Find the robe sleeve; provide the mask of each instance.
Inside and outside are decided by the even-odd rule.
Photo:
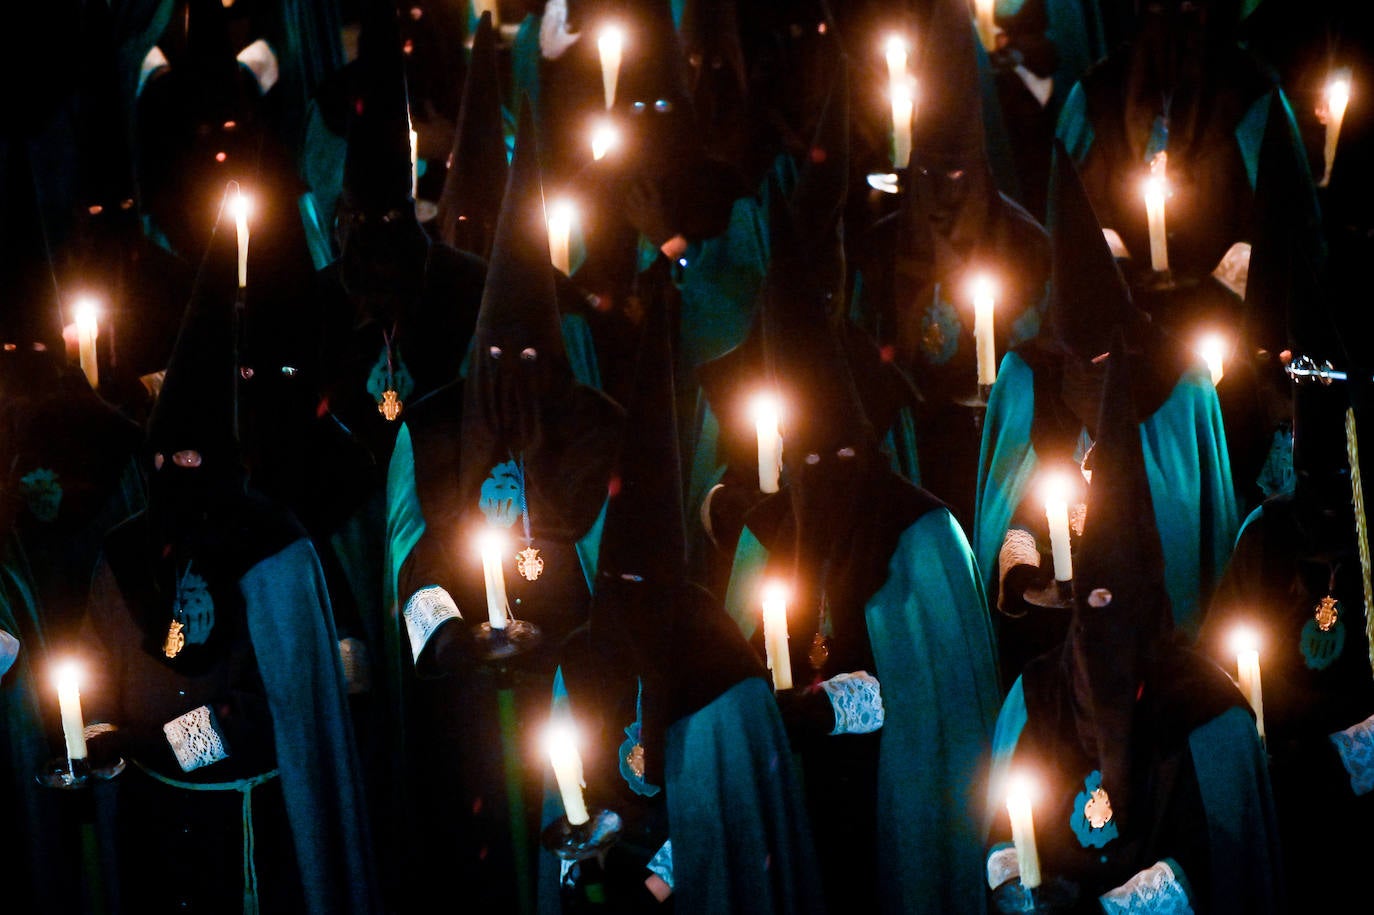
[[[866,605],[868,628],[882,690],[885,715],[878,767],[879,883],[885,912],[981,912],[985,903],[983,843],[977,793],[987,761],[1000,696],[991,626],[978,572],[961,529],[945,508],[923,514],[902,536],[890,562],[888,580]]]
[[[251,568],[240,581],[250,633],[269,700],[282,786],[305,894],[307,912],[325,915],[380,912],[360,770],[327,592],[319,561],[308,540],[301,539]]]
[[[973,535],[973,552],[984,593],[996,594],[998,557],[1005,534],[1036,470],[1038,460],[1031,444],[1031,430],[1034,411],[1034,386],[1031,368],[1015,352],[1004,355],[988,404],[980,452]]]

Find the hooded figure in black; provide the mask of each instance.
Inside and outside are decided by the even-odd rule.
[[[1215,584],[1225,566],[1238,522],[1224,430],[1216,392],[1202,360],[1157,326],[1136,305],[1107,244],[1072,163],[1061,147],[1057,152],[1050,200],[1053,261],[1048,322],[1036,337],[1014,348],[1004,359],[989,402],[980,457],[977,513],[972,540],[997,620],[1004,685],[1019,675],[1025,662],[1058,642],[1069,622],[1063,609],[1023,599],[1028,591],[1040,591],[1052,582],[1052,569],[1042,483],[1051,474],[1062,474],[1069,483],[1068,504],[1081,505],[1082,460],[1094,437],[1105,370],[1101,356],[1111,349],[1112,333],[1121,330],[1139,366],[1133,377],[1135,403],[1145,445],[1156,520],[1163,543],[1166,576],[1175,623],[1183,637],[1194,638]]]
[[[916,912],[980,911],[980,840],[969,797],[989,741],[998,694],[991,631],[968,544],[947,508],[891,470],[859,393],[860,376],[849,357],[841,309],[846,276],[840,215],[844,183],[832,174],[845,157],[813,156],[791,201],[777,205],[771,222],[772,258],[760,305],[763,359],[768,384],[783,405],[782,489],[759,502],[747,513],[727,596],[727,608],[761,650],[757,621],[762,573],[785,584],[793,688],[778,692],[779,703],[801,760],[827,904],[837,910]]]
[[[214,910],[340,912],[376,912],[367,823],[334,626],[321,569],[310,541],[292,518],[246,487],[236,417],[238,378],[233,307],[223,292],[233,288],[234,237],[225,213],[188,309],[147,433],[148,509],[110,532],[93,581],[84,650],[91,678],[89,720],[115,726],[101,739],[131,763],[119,781],[110,860],[117,862],[119,899],[127,911]],[[167,860],[194,862],[168,874]]]
[[[646,318],[634,378],[635,391],[615,489],[608,503],[588,628],[580,632],[561,664],[572,716],[584,738],[583,759],[592,803],[616,810],[626,825],[605,866],[614,911],[638,911],[656,907],[645,887],[646,878],[682,912],[815,911],[820,904],[810,835],[796,777],[787,763],[787,739],[760,662],[717,600],[686,578],[686,539],[681,494],[669,314],[657,309]],[[767,877],[746,862],[771,860]]]
[[[456,857],[469,898],[490,909],[520,906],[530,898],[544,757],[533,741],[501,749],[503,737],[542,719],[563,640],[586,619],[598,526],[621,434],[621,411],[613,401],[576,380],[559,322],[532,119],[524,112],[465,378],[438,389],[404,419],[391,462],[388,486],[388,576],[394,589],[385,663],[399,689],[395,714],[410,721],[410,742],[397,747],[404,766],[440,767],[457,775],[416,800],[417,831],[438,859],[418,870],[446,883]],[[507,540],[502,567],[511,613],[542,631],[538,644],[500,669],[477,661],[468,649],[472,634],[489,615],[475,537],[485,527],[495,528]],[[520,769],[519,792],[507,793],[505,765]]]
[[[981,276],[991,281],[994,291],[994,364],[1009,347],[1032,336],[1039,327],[1048,272],[1048,242],[1043,229],[1021,207],[996,189],[985,140],[975,36],[965,1],[937,0],[916,32],[920,37],[914,71],[922,90],[913,131],[913,147],[899,210],[875,225],[855,250],[864,281],[863,321],[882,343],[894,345],[899,360],[910,372],[924,400],[915,412],[916,446],[921,462],[918,482],[947,503],[964,526],[972,525],[976,459],[982,411],[975,344],[972,283]]]
[[[988,810],[994,815],[994,841],[1009,835],[1005,806],[1009,772],[1022,772],[1035,783],[1034,828],[1050,911],[1112,911],[1268,912],[1282,910],[1277,841],[1264,757],[1252,714],[1224,671],[1176,640],[1137,418],[1130,374],[1135,362],[1119,329],[1111,346],[1095,445],[1085,533],[1076,553],[1072,621],[1063,643],[1032,662],[1014,685],[999,718]],[[1019,911],[1025,900],[1014,851],[998,844],[988,861],[988,879],[998,911]]]

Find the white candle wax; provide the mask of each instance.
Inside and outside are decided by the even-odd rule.
[[[914,84],[909,78],[893,84],[891,93],[893,124],[893,168],[906,168],[909,163],[912,147],[912,120],[914,112]]]
[[[1153,176],[1146,180],[1144,195],[1146,205],[1152,269],[1157,272],[1166,272],[1169,268],[1168,264],[1167,243],[1165,220],[1165,201],[1166,191],[1163,179]]]
[[[762,600],[766,657],[768,667],[771,671],[775,690],[784,690],[792,688],[793,684],[788,646],[787,599],[786,589],[781,584],[771,583],[765,587]]]
[[[975,280],[973,288],[973,297],[975,316],[975,335],[977,370],[977,381],[980,386],[991,386],[996,380],[996,356],[994,334],[994,289],[990,280],[985,277],[980,277]]]
[[[247,260],[250,234],[247,221],[249,206],[249,201],[239,190],[231,202],[232,212],[235,218],[238,253],[238,286],[241,290],[246,287],[247,273]]]
[[[1015,847],[1021,883],[1028,889],[1033,889],[1041,885],[1042,880],[1035,837],[1031,800],[1029,787],[1020,779],[1014,780],[1008,793],[1007,804],[1011,825],[1013,843]]]
[[[412,198],[418,197],[418,134],[415,129],[409,130],[410,153],[410,159],[412,178],[412,189],[411,187]]]
[[[617,26],[607,26],[602,28],[597,41],[602,71],[605,106],[608,110],[613,106],[615,98],[624,40],[624,33]]]
[[[995,0],[975,0],[975,15],[977,31],[985,50],[990,51],[996,50],[996,28],[994,19],[995,9]]]
[[[92,389],[98,388],[99,378],[96,343],[98,332],[98,320],[96,305],[88,300],[82,300],[75,305],[74,314],[78,342],[79,364]]]
[[[497,530],[489,529],[480,534],[479,542],[490,627],[495,630],[506,628],[509,613],[502,563],[505,546],[505,539]]]
[[[573,218],[573,211],[571,205],[565,201],[557,201],[551,205],[548,214],[548,229],[551,260],[556,269],[567,275],[571,275],[571,256],[570,237]]]
[[[759,398],[754,404],[754,415],[758,448],[758,474],[760,491],[764,493],[778,493],[781,466],[782,440],[779,430],[780,417],[776,403],[772,398],[765,396]]]
[[[1257,731],[1261,739],[1265,738],[1261,677],[1260,672],[1258,646],[1252,633],[1242,631],[1235,636],[1235,644],[1237,655],[1237,680],[1239,689],[1251,706],[1255,714]]]
[[[885,47],[885,55],[889,73],[889,84],[895,86],[906,80],[908,55],[906,41],[898,35],[892,35],[887,40]]]
[[[1338,140],[1349,99],[1351,87],[1349,68],[1340,69],[1326,88],[1326,111],[1324,157],[1324,171],[1318,186],[1328,186],[1334,163]]]
[[[588,822],[589,816],[583,793],[584,779],[582,762],[576,744],[576,734],[570,725],[556,724],[550,727],[547,737],[547,748],[568,821],[571,825],[578,826]]]
[[[81,760],[87,758],[87,749],[84,733],[84,720],[80,702],[79,685],[79,672],[74,664],[66,664],[58,669],[56,677],[61,719],[67,754],[70,760]]]
[[[1067,482],[1055,476],[1046,484],[1045,509],[1049,528],[1055,577],[1056,581],[1065,582],[1071,581],[1073,576],[1067,505],[1068,495]]]

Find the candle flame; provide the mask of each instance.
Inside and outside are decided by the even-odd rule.
[[[976,301],[983,299],[994,299],[997,289],[991,277],[985,274],[979,274],[970,281],[970,289],[971,297]]]
[[[780,420],[780,407],[777,398],[769,394],[760,394],[755,397],[751,406],[751,412],[756,423],[775,424]]]
[[[246,220],[251,212],[251,199],[240,190],[229,200],[230,211],[236,220]]]
[[[1212,375],[1214,384],[1220,381],[1224,370],[1224,362],[1230,348],[1225,337],[1218,333],[1211,333],[1203,336],[1196,344],[1195,351],[1207,364]]]
[[[577,751],[580,742],[578,730],[573,723],[564,716],[550,722],[544,731],[544,743],[547,751],[552,757]]]
[[[548,220],[551,226],[557,224],[563,226],[569,226],[574,222],[575,210],[571,202],[565,199],[557,199],[550,204],[548,212]]]
[[[613,125],[607,122],[602,122],[593,128],[591,136],[591,143],[594,160],[600,160],[612,149],[618,145],[619,136]]]
[[[1351,90],[1351,84],[1348,76],[1343,75],[1333,78],[1326,88],[1326,103],[1329,116],[1336,119],[1343,119],[1349,101]]]
[[[779,604],[786,604],[791,590],[782,581],[767,581],[762,587],[762,601],[764,605]]]
[[[502,531],[493,527],[485,527],[477,536],[477,545],[479,553],[484,560],[493,559],[497,562],[503,556],[508,544],[508,539]]]
[[[1161,205],[1167,195],[1168,184],[1163,176],[1153,174],[1144,181],[1143,194],[1148,205]]]
[[[619,26],[607,24],[601,28],[597,40],[599,53],[603,56],[620,56],[624,43],[624,32]]]
[[[899,190],[899,176],[895,173],[874,172],[867,175],[867,183],[872,189],[888,194],[897,194]]]
[[[901,79],[893,80],[891,84],[891,96],[894,104],[914,108],[916,91],[916,85],[914,77],[908,77]]]
[[[79,331],[85,333],[95,333],[97,325],[99,309],[93,299],[88,297],[77,300],[73,309],[74,319]]]
[[[1251,651],[1258,652],[1260,642],[1258,634],[1255,630],[1247,626],[1239,626],[1231,633],[1231,643],[1233,650],[1238,654]]]
[[[1056,502],[1068,504],[1071,489],[1069,480],[1066,474],[1059,472],[1055,472],[1047,475],[1044,479],[1042,485],[1042,495],[1044,502],[1048,504]]]
[[[58,663],[54,668],[53,675],[58,690],[71,690],[79,687],[82,680],[82,671],[80,665],[76,662],[71,660]]]
[[[1020,803],[1029,806],[1038,798],[1038,786],[1035,780],[1027,773],[1023,771],[1018,771],[1010,774],[1007,780],[1007,796],[1008,804]]]
[[[908,45],[905,39],[899,34],[892,34],[885,40],[884,49],[886,59],[889,70],[890,78],[895,81],[906,72],[908,53]]]

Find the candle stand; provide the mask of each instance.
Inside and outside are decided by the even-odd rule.
[[[537,626],[524,620],[515,619],[507,621],[505,628],[498,629],[491,626],[489,622],[483,622],[474,633],[471,645],[473,652],[478,659],[485,662],[497,662],[507,660],[534,650],[541,642],[541,633]]]
[[[1027,588],[1023,595],[1025,601],[1032,605],[1049,609],[1070,609],[1073,605],[1073,581],[1053,581],[1042,587]]]
[[[619,838],[622,830],[621,816],[611,810],[599,808],[592,811],[588,822],[578,825],[572,825],[564,814],[545,827],[541,835],[541,845],[564,861],[578,862],[595,858],[599,860]]]
[[[75,790],[83,788],[95,782],[112,780],[125,770],[126,762],[122,757],[107,765],[101,766],[91,766],[88,759],[73,760],[65,757],[51,759],[41,772],[34,777],[37,783],[44,787],[62,790]]]
[[[1075,885],[1057,878],[1032,888],[1026,888],[1019,879],[1014,879],[999,887],[996,894],[995,908],[1003,913],[1046,913],[1071,911],[1077,902],[1078,893]]]

